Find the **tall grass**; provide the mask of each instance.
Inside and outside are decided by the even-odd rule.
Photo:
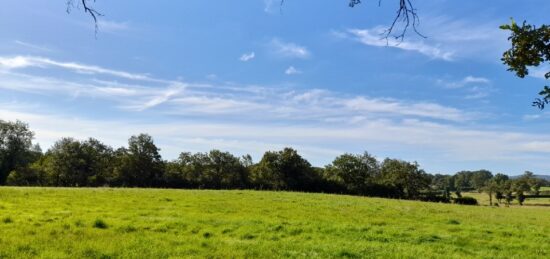
[[[37,257],[46,258],[117,258],[215,257],[220,258],[243,257],[270,258],[281,257],[316,258],[353,258],[368,257],[391,258],[550,258],[550,209],[543,207],[504,207],[468,206],[333,195],[278,192],[133,189],[8,188],[0,188],[0,225],[0,257],[13,258]]]

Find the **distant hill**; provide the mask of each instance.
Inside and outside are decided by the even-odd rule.
[[[536,178],[542,179],[548,181],[550,181],[550,175],[532,175]],[[511,176],[510,179],[516,179],[520,177],[521,177],[521,175],[517,175],[515,176]]]

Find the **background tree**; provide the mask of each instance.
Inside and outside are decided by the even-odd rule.
[[[10,173],[15,170],[25,167],[36,159],[39,152],[41,153],[40,148],[33,148],[32,141],[34,134],[28,127],[28,125],[20,121],[12,122],[0,120],[0,185],[4,185]]]
[[[472,172],[472,175],[470,179],[470,183],[471,187],[479,191],[482,191],[484,187],[488,184],[493,177],[493,175],[490,171],[486,170],[480,170]]]
[[[290,190],[310,191],[316,188],[312,185],[317,182],[317,176],[310,163],[299,155],[296,150],[289,148],[285,148],[284,150],[276,152],[270,151],[265,153],[259,163],[252,168],[250,175],[250,179],[253,185],[261,189]]]
[[[329,165],[325,167],[325,176],[329,182],[330,181],[345,188],[350,193],[364,195],[368,193],[369,187],[373,185],[375,181],[378,177],[380,172],[380,167],[378,161],[372,156],[366,152],[360,155],[346,154],[339,156]]]
[[[112,149],[95,139],[91,138],[85,141],[78,141],[71,138],[63,138],[55,143],[51,149],[45,155],[45,159],[41,161],[47,177],[56,186],[99,186],[107,183],[107,178],[110,173],[112,158]]]
[[[128,148],[121,148],[115,152],[115,158],[117,162],[114,171],[116,181],[119,185],[126,186],[151,187],[160,186],[164,169],[164,164],[159,153],[160,149],[155,145],[152,136],[145,134],[139,134],[141,135],[131,137],[128,141]]]
[[[510,183],[509,182],[509,177],[506,175],[499,173],[498,173],[491,179],[491,183],[496,184],[495,197],[500,204],[501,200],[505,198],[504,194],[509,188]]]
[[[207,156],[207,163],[205,166],[206,171],[202,172],[205,184],[208,188],[220,189],[221,188],[225,189],[232,188],[243,188],[246,184],[246,175],[245,168],[239,159],[228,152],[222,152],[218,150],[211,150]]]
[[[428,176],[419,166],[416,162],[412,163],[396,159],[391,159],[387,158],[382,162],[381,169],[381,176],[382,182],[398,189],[400,198],[415,199],[419,198],[421,191],[429,189],[430,179]]]

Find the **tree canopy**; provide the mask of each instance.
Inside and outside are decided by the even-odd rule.
[[[511,43],[511,48],[503,53],[502,61],[508,66],[508,70],[514,72],[518,77],[523,78],[528,75],[531,67],[537,67],[546,62],[550,62],[550,26],[544,25],[539,27],[529,24],[525,21],[519,26],[513,19],[510,24],[502,25],[501,29],[510,31],[512,35],[508,38]],[[550,101],[550,88],[545,86],[539,93],[540,97],[533,102],[533,106],[543,109]],[[545,79],[550,79],[550,71],[545,71],[543,75]]]

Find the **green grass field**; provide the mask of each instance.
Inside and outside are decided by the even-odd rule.
[[[546,207],[505,207],[466,206],[334,195],[276,192],[131,189],[0,188],[0,257],[12,258],[31,257],[54,258],[102,258],[119,257],[130,258],[209,257],[220,258],[243,257],[271,258],[278,257],[299,257],[303,258],[322,257],[360,258],[365,257],[396,258],[549,258],[550,251],[550,209]]]

